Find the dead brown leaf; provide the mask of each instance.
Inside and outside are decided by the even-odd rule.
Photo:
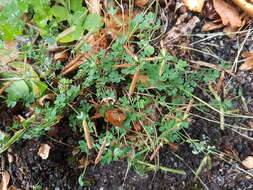
[[[112,125],[117,126],[121,126],[122,124],[126,119],[126,115],[122,110],[115,108],[117,109],[108,109],[105,114],[105,120],[111,123]]]
[[[237,32],[237,28],[235,27],[233,27],[229,25],[227,26],[225,26],[223,30],[223,31],[226,35],[227,36],[230,38],[234,38],[235,36],[235,32]]]
[[[187,8],[188,6],[188,9],[192,11],[201,12],[204,4],[205,0],[183,0],[184,3]]]
[[[106,136],[101,146],[97,156],[95,160],[95,165],[98,164],[103,153],[106,146]]]
[[[197,16],[193,16],[188,22],[182,23],[171,28],[173,29],[170,30],[166,33],[163,42],[164,40],[164,45],[168,44],[173,41],[178,41],[180,36],[184,36],[185,35],[190,34],[195,27],[196,25],[200,20]]]
[[[239,67],[240,70],[245,71],[253,70],[253,57],[250,57],[246,58],[244,63]]]
[[[39,156],[43,159],[47,159],[49,155],[49,152],[51,148],[49,145],[44,143],[45,144],[41,144],[39,150],[37,154],[39,155],[37,156]]]
[[[37,101],[41,107],[44,107],[44,104],[46,100],[54,100],[56,96],[56,95],[52,93],[48,93],[50,94],[47,94],[37,100]]]
[[[68,58],[68,54],[66,50],[60,52],[56,52],[54,55],[53,61],[56,62],[61,62],[61,63],[65,62]]]
[[[93,147],[93,143],[91,137],[90,132],[87,121],[84,119],[83,120],[83,127],[85,135],[86,142],[89,149],[92,149]]]
[[[253,51],[247,51],[249,52],[244,52],[240,55],[245,58],[245,57],[249,57],[253,56]]]
[[[249,156],[247,157],[242,161],[242,165],[248,169],[252,169],[253,167],[253,156]]]
[[[3,190],[8,190],[8,187],[7,189],[10,179],[10,173],[9,175],[8,171],[4,171],[0,174],[2,175],[2,180],[0,185],[0,189]]]
[[[4,43],[4,49],[2,50],[0,50],[0,57],[1,57],[0,61],[0,65],[5,65],[10,62],[15,60],[18,56],[18,51],[16,42],[13,40],[5,40]]]
[[[21,190],[21,189],[16,187],[12,185],[9,187],[8,186],[8,190]]]
[[[204,32],[210,31],[222,28],[223,27],[225,26],[221,23],[216,23],[212,21],[209,22],[207,22],[202,26],[201,31]]]
[[[236,27],[240,27],[242,23],[241,24],[241,19],[238,10],[236,9],[232,6],[227,3],[223,0],[213,0],[213,4],[215,9],[220,16],[224,25],[230,25],[235,28]]]
[[[145,6],[149,1],[150,0],[135,0],[134,3],[136,6],[141,7]]]
[[[251,1],[249,2],[245,0],[231,0],[244,11],[250,16],[253,17],[253,0],[249,0]]]

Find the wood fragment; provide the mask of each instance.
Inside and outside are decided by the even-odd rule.
[[[106,136],[101,146],[97,156],[96,155],[95,164],[96,166],[98,164],[103,153],[106,146],[106,141],[107,139]]]

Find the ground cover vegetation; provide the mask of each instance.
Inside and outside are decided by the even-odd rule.
[[[191,148],[193,154],[202,156],[197,168],[191,168],[195,176],[191,181],[196,186],[198,180],[206,187],[199,177],[203,171],[211,170],[213,156],[220,156],[222,160],[237,159],[232,151],[223,152],[204,134],[198,134],[202,139],[195,138],[189,134],[193,121],[200,118],[204,121],[214,123],[216,129],[222,132],[230,130],[242,135],[241,130],[250,131],[248,127],[235,127],[230,121],[237,118],[247,120],[248,124],[252,117],[242,90],[236,91],[228,83],[236,79],[238,67],[241,71],[252,70],[252,51],[244,52],[245,63],[238,62],[244,46],[239,50],[234,62],[209,51],[212,63],[199,60],[191,52],[195,47],[189,44],[189,39],[200,36],[193,34],[194,28],[202,21],[188,10],[208,13],[209,21],[202,27],[202,31],[209,31],[223,28],[227,36],[242,35],[246,41],[253,34],[250,25],[250,10],[240,6],[241,12],[226,2],[214,0],[213,2],[196,1],[200,9],[192,8],[188,1],[182,3],[171,1],[114,1],[50,0],[13,0],[0,2],[0,86],[1,112],[9,114],[10,121],[2,120],[0,124],[0,152],[2,156],[10,154],[12,147],[21,142],[47,137],[71,147],[72,154],[67,158],[69,162],[84,170],[76,179],[81,187],[93,186],[86,176],[87,167],[91,165],[104,165],[120,160],[126,160],[129,167],[141,176],[145,176],[149,171],[160,170],[183,176],[187,174],[185,170],[159,165],[159,151],[165,147],[173,152],[183,144]],[[41,143],[37,155],[46,161],[50,155],[50,143]],[[238,168],[251,176],[246,170],[252,168],[252,157],[248,155]],[[2,173],[2,188],[7,190],[10,176],[7,170]],[[75,141],[69,144],[57,139],[63,132],[65,136],[71,136]],[[176,14],[164,14],[162,7],[173,8]],[[33,189],[40,189],[42,184],[34,184]],[[169,20],[168,15],[173,21],[167,29]],[[179,153],[174,153],[175,157],[182,159]],[[230,13],[224,15],[224,9]],[[237,106],[240,101],[243,108]]]

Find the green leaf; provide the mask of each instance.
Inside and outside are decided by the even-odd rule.
[[[70,9],[74,11],[75,13],[75,11],[79,11],[83,10],[84,7],[82,7],[82,0],[71,0],[70,3]]]
[[[14,101],[16,101],[20,99],[24,98],[24,97],[29,95],[29,88],[27,84],[22,80],[18,80],[20,81],[15,81],[5,90],[8,94],[8,99],[10,99]]]
[[[53,14],[57,19],[59,21],[67,20],[67,19],[69,15],[67,9],[65,7],[57,5],[54,5],[51,9]]]
[[[91,33],[98,31],[103,25],[102,19],[98,14],[94,13],[93,14],[89,14],[86,19],[84,23],[84,29],[89,31]]]
[[[153,52],[155,51],[153,46],[149,45],[147,45],[144,49],[144,51],[147,56],[150,56],[155,53]]]

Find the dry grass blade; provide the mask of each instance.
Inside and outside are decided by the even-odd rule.
[[[161,142],[156,148],[152,154],[150,158],[150,161],[152,161],[158,153],[163,144]]]
[[[190,62],[194,63],[198,65],[208,67],[216,70],[223,71],[224,71],[234,77],[237,77],[235,74],[230,71],[223,68],[219,66],[212,64],[202,61],[195,61],[191,60]]]
[[[114,68],[125,68],[130,67],[136,65],[134,64],[119,64],[121,65],[117,65],[111,66]]]
[[[87,121],[84,119],[83,120],[83,127],[85,135],[86,142],[89,149],[92,149],[93,147],[93,145],[90,134],[90,131],[88,127]]]
[[[106,146],[106,136],[102,144],[97,156],[95,160],[95,165],[99,163],[101,157]]]
[[[132,96],[135,90],[136,87],[136,83],[137,84],[140,73],[140,69],[141,68],[137,67],[135,72],[130,86],[129,90],[128,94],[129,92],[129,96]]]

